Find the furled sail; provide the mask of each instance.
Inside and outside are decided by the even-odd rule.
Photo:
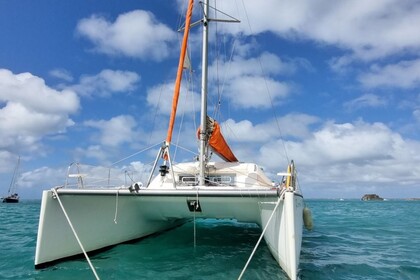
[[[163,159],[168,160],[169,156],[168,155],[169,150],[168,149],[172,139],[172,135],[174,126],[178,103],[181,84],[183,69],[187,69],[190,67],[190,63],[189,58],[187,54],[187,49],[189,32],[191,23],[192,13],[194,0],[189,0],[188,9],[187,9],[185,26],[183,39],[181,47],[181,51],[179,61],[173,97],[171,113],[169,122],[167,135],[165,143],[165,149],[163,149],[161,154]]]
[[[179,61],[176,79],[172,104],[172,108],[169,123],[166,142],[168,146],[172,139],[172,134],[175,120],[177,108],[179,97],[181,83],[183,71],[184,68],[188,68],[189,61],[189,57],[187,55],[187,46],[191,20],[194,0],[190,0],[187,11],[186,18],[184,33]]]
[[[209,138],[208,143],[213,151],[214,152],[220,157],[224,160],[228,162],[238,162],[238,160],[233,153],[230,148],[223,136],[221,132],[220,125],[213,119],[209,117],[207,117],[207,135],[209,135]],[[198,137],[199,135],[200,129],[198,129]]]

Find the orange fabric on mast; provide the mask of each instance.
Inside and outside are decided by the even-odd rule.
[[[224,138],[221,132],[219,124],[215,121],[214,124],[214,128],[209,140],[209,144],[213,151],[226,161],[229,162],[238,162],[238,160],[233,153]]]
[[[189,3],[186,15],[186,19],[183,39],[182,43],[180,56],[176,79],[171,112],[169,124],[166,141],[167,145],[171,142],[173,130],[176,114],[178,101],[183,71],[184,62],[186,54],[190,26],[192,14],[193,4],[194,0],[190,0]]]
[[[211,121],[208,123],[208,127],[210,135],[209,138],[208,143],[213,151],[214,152],[220,157],[227,162],[238,162],[238,160],[230,148],[223,136],[221,132],[221,129],[219,124],[214,120],[208,117]],[[197,130],[197,137],[199,140],[200,136],[200,132],[201,130],[199,127]]]

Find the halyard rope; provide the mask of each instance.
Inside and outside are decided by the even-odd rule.
[[[199,202],[198,201],[198,190],[197,188],[196,195],[196,204],[194,206],[194,213],[193,211],[194,215],[193,221],[194,229],[193,227],[194,235],[194,249],[196,249],[196,209]]]
[[[52,190],[59,203],[62,210],[74,235],[90,267],[97,280],[100,280],[99,276],[97,275],[96,271],[91,262],[80,240],[71,222],[63,205],[59,197],[56,189],[54,187]]]
[[[116,199],[115,212],[114,219],[114,223],[117,224],[118,207],[119,190],[118,188],[116,194]]]
[[[285,189],[283,189],[283,190],[280,194],[277,202],[261,234],[252,252],[239,277],[238,276],[238,280],[240,280],[245,272],[259,245],[266,231],[271,220],[279,205],[282,200],[283,194]]]

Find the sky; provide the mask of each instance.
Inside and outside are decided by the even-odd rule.
[[[238,23],[213,22],[210,26],[209,67],[209,115],[216,117],[229,144],[239,161],[259,163],[273,180],[280,180],[275,174],[285,171],[288,160],[295,160],[300,186],[306,198],[360,198],[367,193],[375,193],[386,198],[420,198],[420,2],[415,0],[348,0],[334,1],[316,0],[224,0],[210,5],[225,14],[212,12],[212,16],[225,19],[227,14],[242,21]],[[0,196],[6,195],[18,156],[21,160],[17,185],[20,196],[25,199],[40,199],[42,190],[64,184],[69,164],[76,162],[94,166],[112,167],[119,172],[129,171],[143,181],[166,137],[182,34],[179,30],[184,20],[186,1],[82,0],[63,1],[51,0],[0,0]],[[198,149],[195,132],[199,125],[201,62],[201,27],[192,27],[188,49],[192,68],[185,70],[171,150],[174,162],[192,161]],[[200,19],[202,9],[197,0],[192,21]]]

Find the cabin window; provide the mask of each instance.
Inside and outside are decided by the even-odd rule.
[[[206,185],[211,186],[234,186],[235,184],[235,178],[236,178],[235,174],[213,174],[215,175],[210,175],[206,176]],[[199,181],[198,177],[189,175],[180,175],[179,177],[179,181],[181,185],[188,186],[197,186]]]
[[[180,181],[182,185],[190,186],[194,186],[198,185],[198,178],[194,176],[188,175],[180,175],[179,177],[179,181]]]
[[[221,175],[208,175],[210,176],[206,177],[206,180],[210,186],[234,186],[235,184],[235,175],[233,174],[225,174]]]

